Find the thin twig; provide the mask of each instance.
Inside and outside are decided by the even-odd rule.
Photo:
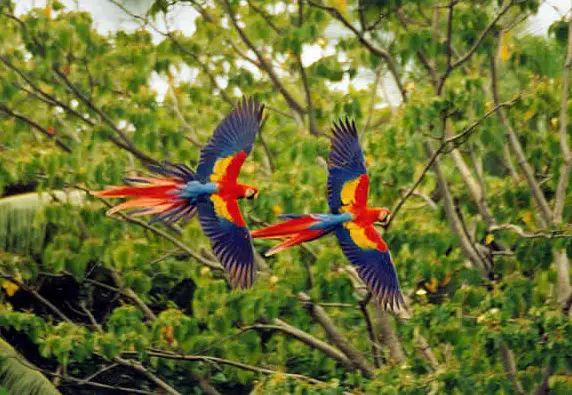
[[[303,301],[310,314],[316,321],[326,332],[331,340],[349,359],[365,376],[369,377],[373,376],[374,369],[364,357],[362,353],[358,351],[346,336],[335,325],[330,317],[322,307],[313,303],[308,295],[302,292],[298,293],[299,299]]]
[[[254,52],[260,64],[260,68],[267,73],[276,89],[281,93],[290,107],[301,116],[305,113],[304,109],[280,81],[277,75],[270,64],[265,58],[258,48],[256,47],[240,27],[237,20],[236,15],[231,6],[228,0],[223,0],[223,4],[226,12],[228,13],[231,23],[247,47]]]
[[[481,33],[475,41],[470,49],[450,66],[446,70],[440,80],[444,82],[450,73],[456,68],[460,66],[470,59],[480,46],[488,34],[494,27],[501,17],[507,13],[513,5],[518,3],[514,0],[509,0],[508,2],[499,12]]]
[[[156,384],[169,394],[174,395],[181,395],[180,393],[153,373],[138,362],[131,360],[118,357],[113,358],[120,364],[130,367],[136,370],[144,375],[150,380]]]
[[[8,280],[16,285],[23,290],[31,294],[35,298],[43,304],[50,310],[60,318],[60,319],[69,323],[73,323],[74,322],[70,319],[60,310],[49,301],[46,299],[35,290],[28,287],[23,283],[12,276],[7,274],[0,271],[0,277]]]
[[[368,291],[367,297],[359,301],[359,307],[364,317],[368,334],[370,341],[372,349],[372,353],[375,367],[380,368],[382,364],[377,345],[378,342],[376,334],[374,330],[371,318],[367,309],[367,306],[372,296],[371,292]]]
[[[392,215],[388,224],[387,227],[389,227],[394,219],[397,213],[419,185],[439,155],[444,152],[445,148],[450,144],[455,143],[462,139],[468,138],[481,123],[495,113],[498,109],[511,106],[520,99],[521,95],[517,95],[516,97],[509,101],[501,103],[496,105],[479,119],[475,121],[458,133],[446,139],[432,155],[431,155],[429,160],[414,184],[400,200],[392,210]]]
[[[373,54],[385,60],[400,92],[404,103],[407,99],[407,93],[405,87],[403,86],[397,70],[396,62],[388,51],[384,48],[376,47],[366,39],[363,33],[359,31],[345,18],[343,16],[337,8],[322,5],[309,0],[305,0],[309,5],[326,11],[352,32],[360,42],[362,44]]]
[[[548,239],[565,238],[572,238],[572,233],[565,233],[564,231],[560,231],[554,230],[549,232],[547,231],[539,231],[531,233],[524,230],[518,225],[507,223],[502,224],[492,225],[489,229],[489,231],[494,232],[506,230],[511,230],[518,234],[520,237],[529,239],[542,238]]]
[[[26,123],[49,138],[50,139],[55,141],[56,145],[65,151],[71,154],[72,150],[71,148],[57,136],[55,134],[51,133],[45,128],[33,120],[28,118],[23,115],[16,112],[4,105],[5,104],[0,103],[0,111],[5,113],[10,116]]]
[[[567,52],[562,79],[562,93],[559,123],[559,133],[561,150],[564,162],[561,167],[560,174],[555,196],[553,210],[553,221],[556,223],[561,223],[565,202],[565,198],[568,187],[568,183],[569,175],[572,170],[572,155],[569,148],[568,141],[567,107],[568,99],[569,75],[572,64],[572,16],[568,22],[568,37]]]
[[[189,361],[201,361],[219,364],[226,365],[253,372],[269,375],[274,375],[278,374],[287,377],[308,382],[312,384],[327,386],[328,384],[324,382],[304,375],[298,374],[280,372],[270,369],[257,367],[239,362],[221,358],[202,355],[190,355],[178,354],[167,351],[147,351],[149,356],[153,357],[176,360]],[[130,355],[132,353],[125,353],[126,355]]]

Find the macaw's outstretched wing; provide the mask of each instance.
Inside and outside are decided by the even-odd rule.
[[[201,151],[199,164],[197,168],[197,174],[200,182],[215,182],[225,180],[233,181],[237,178],[241,167],[247,157],[250,153],[257,133],[261,125],[264,106],[254,99],[243,98],[226,118],[216,128],[213,135],[207,144]]]
[[[404,305],[403,297],[401,292],[397,275],[390,253],[385,243],[372,225],[365,227],[360,227],[353,222],[349,222],[336,228],[336,235],[343,252],[346,257],[356,268],[359,275],[382,308],[388,308],[392,311],[399,308]]]
[[[200,224],[205,234],[209,238],[214,253],[225,269],[232,287],[244,289],[252,286],[256,276],[256,272],[254,264],[254,256],[251,237],[241,213],[236,200],[225,200],[217,194],[200,197],[197,205]]]
[[[369,180],[364,161],[364,156],[360,144],[355,124],[347,119],[344,121],[340,120],[338,124],[334,123],[332,129],[333,135],[331,139],[331,146],[328,159],[328,167],[329,171],[327,187],[328,187],[328,202],[331,212],[335,214],[346,211],[353,205],[364,206],[367,204],[367,200],[369,185]]]

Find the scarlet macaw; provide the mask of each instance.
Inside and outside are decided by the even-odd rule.
[[[163,167],[149,166],[149,170],[164,177],[161,178],[136,177],[124,179],[135,186],[114,186],[100,192],[91,192],[96,197],[107,197],[134,198],[110,209],[106,214],[110,215],[122,209],[138,208],[130,214],[137,215],[155,215],[149,223],[159,222],[172,223],[183,218],[190,218],[198,212],[199,220],[203,231],[210,240],[213,251],[226,270],[232,288],[247,288],[251,286],[256,276],[251,237],[237,202],[239,198],[255,199],[259,191],[254,186],[238,183],[237,178],[244,162],[251,151],[256,135],[261,125],[264,106],[257,101],[244,98],[224,120],[218,125],[206,146],[201,150],[199,163],[196,172],[185,165],[163,162]]]
[[[390,211],[386,208],[371,208],[367,204],[369,181],[355,124],[347,119],[345,123],[340,119],[339,124],[334,123],[328,162],[329,175],[327,184],[329,205],[331,214],[286,215],[280,216],[287,221],[252,231],[253,238],[288,238],[267,252],[267,256],[299,244],[317,239],[334,231],[345,256],[357,269],[359,275],[382,307],[399,308],[404,303],[394,265],[388,247],[374,227],[374,222],[385,226],[390,220]]]

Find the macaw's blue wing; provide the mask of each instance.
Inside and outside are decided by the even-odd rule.
[[[397,275],[389,250],[373,226],[362,228],[352,222],[348,222],[343,225],[336,228],[336,235],[343,252],[346,257],[356,268],[359,275],[382,308],[388,308],[392,311],[399,308],[404,305],[404,300],[401,292]]]
[[[201,151],[199,164],[197,168],[197,174],[201,182],[218,181],[223,177],[236,178],[244,160],[250,153],[262,120],[263,106],[257,100],[243,98],[226,118],[216,128],[213,135],[207,144]],[[233,173],[227,174],[227,169]]]
[[[363,205],[367,204],[367,199],[369,183],[362,150],[360,144],[355,124],[346,119],[345,124],[341,119],[337,125],[335,122],[332,128],[333,135],[331,139],[331,146],[328,159],[328,166],[329,172],[327,185],[328,189],[328,203],[332,213],[337,214],[344,211],[351,205]]]
[[[197,205],[199,220],[205,235],[209,238],[214,253],[225,269],[232,288],[239,288],[243,289],[251,287],[256,277],[256,272],[254,264],[254,254],[250,234],[239,210],[236,200],[224,201],[220,196],[214,194],[209,197],[205,196],[201,197]]]

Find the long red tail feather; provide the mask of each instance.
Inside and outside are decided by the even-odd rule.
[[[318,222],[318,221],[310,216],[291,219],[281,223],[254,230],[251,234],[253,238],[261,238],[268,239],[288,237],[308,229],[308,227]]]
[[[291,237],[275,246],[265,253],[265,256],[273,255],[281,251],[294,246],[304,243],[304,242],[313,240],[323,235],[327,230],[304,230],[300,232],[291,236]]]
[[[134,179],[129,179],[129,181],[138,184],[127,186],[113,186],[101,191],[95,191],[89,192],[94,196],[102,198],[134,198],[111,208],[107,213],[109,215],[121,210],[133,208],[143,209],[138,211],[133,215],[141,215],[158,214],[184,206],[188,203],[173,193],[185,183],[181,180],[176,178],[147,178],[141,177]]]

